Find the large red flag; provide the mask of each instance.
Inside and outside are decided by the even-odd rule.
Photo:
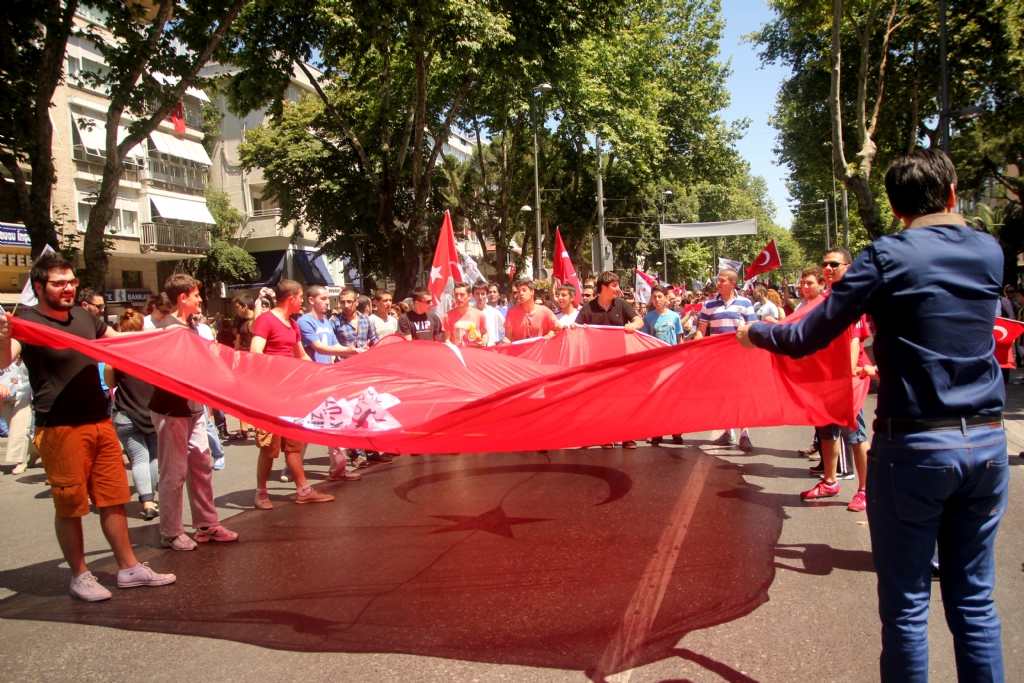
[[[1015,369],[1016,365],[1013,352],[1013,342],[1024,333],[1024,323],[998,316],[995,320],[993,332],[996,343],[994,354],[1003,369]]]
[[[179,395],[225,411],[272,433],[306,442],[396,453],[459,453],[542,450],[642,439],[655,435],[723,429],[740,423],[746,426],[853,424],[857,408],[849,362],[850,336],[846,330],[823,351],[795,360],[760,349],[744,350],[732,335],[718,335],[678,346],[660,346],[644,351],[622,344],[624,355],[591,362],[591,353],[571,348],[595,334],[625,336],[625,330],[565,329],[538,344],[567,345],[568,353],[536,351],[538,362],[484,350],[398,338],[336,365],[323,365],[293,358],[243,352],[203,339],[181,327],[90,341],[53,328],[14,318],[14,337],[25,343],[76,350]],[[716,391],[714,410],[707,410],[707,395],[689,390],[694,386],[744,387],[744,391]],[[523,424],[535,424],[548,419],[542,430],[523,430]],[[564,419],[548,424],[553,406]],[[545,364],[564,361],[571,367]]]
[[[751,266],[747,267],[744,272],[744,279],[748,280],[762,273],[781,267],[781,259],[774,238],[768,244],[754,260]]]
[[[440,315],[444,315],[453,306],[454,300],[453,291],[454,283],[466,281],[456,249],[453,229],[449,212],[446,210],[430,273],[430,277],[428,286],[432,294]]]
[[[582,287],[560,234],[560,229],[556,227],[555,248],[553,260],[552,287],[552,295],[556,294],[557,288],[560,284],[571,284],[575,287],[574,307],[580,307],[582,295]]]

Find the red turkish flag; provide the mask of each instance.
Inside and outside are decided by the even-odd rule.
[[[439,315],[443,315],[450,310],[454,302],[453,290],[455,282],[466,282],[466,277],[463,271],[456,249],[453,229],[449,212],[446,210],[430,273],[428,286],[433,296]]]
[[[744,279],[748,280],[762,273],[781,267],[781,259],[774,238],[768,244],[754,260],[751,266],[747,267],[744,271]]]
[[[995,320],[993,332],[996,343],[994,355],[1000,363],[1000,367],[1006,369],[1012,369],[1016,368],[1013,351],[1013,342],[1024,333],[1024,323],[998,316]]]
[[[171,110],[170,115],[171,120],[177,133],[186,133],[186,122],[184,116],[182,103],[178,102]]]
[[[558,286],[562,284],[571,284],[575,287],[574,307],[580,307],[582,295],[582,287],[560,234],[560,229],[556,227],[556,233],[552,282],[553,280],[552,293],[556,291]]]

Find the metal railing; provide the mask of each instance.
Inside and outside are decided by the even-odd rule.
[[[73,158],[76,163],[76,170],[98,176],[102,176],[106,158],[102,155],[98,155],[87,149],[84,145],[77,144],[72,146],[73,150]],[[143,166],[135,161],[133,157],[128,157],[123,161],[124,169],[121,179],[132,182],[139,182],[139,175]]]
[[[207,172],[195,167],[174,164],[149,158],[147,174],[151,181],[158,182],[179,187],[185,187],[196,190],[205,190],[207,182]]]
[[[208,229],[199,227],[174,225],[159,223],[142,223],[140,246],[162,251],[173,251],[183,253],[206,253],[210,246],[210,233]]]

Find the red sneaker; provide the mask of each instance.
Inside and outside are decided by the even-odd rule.
[[[848,511],[854,511],[861,512],[866,510],[866,495],[864,490],[858,490],[857,492],[849,504],[847,508]]]
[[[808,500],[831,497],[837,496],[840,492],[840,486],[838,482],[829,484],[822,480],[813,488],[800,494],[802,500]]]

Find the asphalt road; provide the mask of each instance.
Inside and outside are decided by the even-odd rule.
[[[845,480],[841,497],[811,506],[797,496],[814,482],[795,450],[811,442],[806,428],[753,429],[754,454],[710,447],[707,434],[687,435],[685,446],[515,454],[409,457],[367,468],[362,482],[324,485],[338,500],[324,506],[296,506],[288,500],[292,485],[273,483],[274,512],[251,511],[256,449],[252,444],[227,446],[227,469],[214,475],[216,503],[226,526],[242,532],[240,543],[180,553],[160,549],[156,524],[141,520],[139,503],[129,505],[132,533],[140,558],[179,575],[175,587],[118,591],[108,604],[82,604],[66,594],[69,577],[52,532],[52,506],[41,469],[0,477],[0,618],[0,681],[193,681],[333,679],[347,681],[553,681],[708,682],[876,681],[880,645],[874,581],[866,516],[845,510],[857,483]],[[1012,457],[1010,503],[997,540],[997,604],[1003,623],[1007,681],[1024,681],[1024,584],[1023,458]],[[952,646],[936,584],[930,632],[932,682],[956,680]],[[110,557],[95,514],[84,521],[90,565],[109,587]],[[311,478],[326,477],[326,449],[312,446],[306,457]],[[1023,419],[1024,388],[1010,388],[1009,418]]]

